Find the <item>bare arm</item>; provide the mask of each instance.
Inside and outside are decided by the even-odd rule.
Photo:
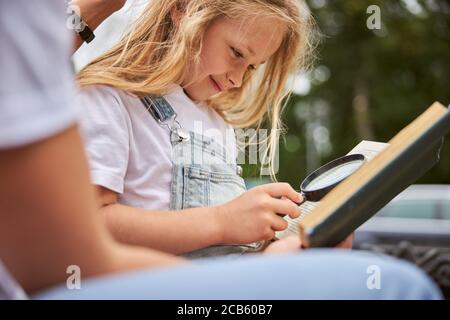
[[[180,259],[154,251],[120,245],[111,239],[102,219],[97,212],[93,190],[89,182],[87,163],[85,159],[80,138],[76,128],[72,127],[56,136],[40,142],[24,147],[0,152],[0,258],[27,292],[31,292],[65,281],[67,277],[66,270],[69,265],[79,265],[84,277],[140,267],[179,263]]]
[[[126,0],[73,0],[70,5],[78,6],[82,19],[88,24],[89,28],[93,31],[107,18],[112,14],[122,8],[126,2]],[[83,40],[76,34],[74,46],[74,52],[83,44]]]
[[[199,208],[176,211],[151,211],[123,205],[117,203],[117,194],[110,190],[100,186],[96,186],[99,196],[101,211],[106,220],[107,225],[112,234],[118,241],[129,244],[145,246],[176,254],[187,252],[206,247],[215,244],[222,242],[221,225],[217,218],[216,208]]]
[[[129,244],[145,246],[172,253],[183,253],[221,243],[237,243],[243,244],[258,241],[272,239],[275,231],[284,230],[287,226],[287,222],[280,217],[277,213],[289,215],[294,218],[300,215],[297,206],[293,201],[299,201],[299,195],[287,184],[279,183],[275,184],[269,184],[247,191],[237,198],[223,205],[203,208],[195,208],[176,211],[151,211],[122,205],[117,203],[117,193],[103,187],[97,186],[101,211],[112,234],[118,241]],[[288,196],[291,200],[282,200],[273,198],[282,195]]]

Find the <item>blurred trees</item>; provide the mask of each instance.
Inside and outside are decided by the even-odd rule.
[[[329,160],[343,155],[364,139],[386,142],[436,100],[448,106],[450,102],[450,2],[444,0],[364,1],[345,1],[307,0],[322,35],[317,51],[317,60],[305,83],[307,88],[302,94],[292,96],[283,118],[287,131],[285,138],[280,144],[280,168],[278,176],[279,181],[286,181],[297,187],[306,174]],[[450,135],[444,142],[440,163],[416,183],[450,183]],[[381,13],[381,30],[369,30],[365,24],[370,14],[365,12],[370,5],[378,5]]]

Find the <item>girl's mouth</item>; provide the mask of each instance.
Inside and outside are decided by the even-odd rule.
[[[219,92],[223,91],[222,90],[222,89],[218,83],[211,77],[213,76],[209,76],[209,77],[214,88]]]

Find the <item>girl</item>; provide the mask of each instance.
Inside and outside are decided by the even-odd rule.
[[[282,102],[288,93],[284,86],[289,74],[305,64],[310,45],[310,19],[307,9],[294,0],[152,0],[130,32],[113,48],[85,67],[78,75],[84,112],[82,125],[91,167],[91,178],[99,193],[100,205],[113,235],[122,242],[143,245],[174,253],[188,253],[192,257],[240,253],[259,249],[263,240],[272,239],[275,231],[284,230],[288,224],[279,215],[298,217],[301,196],[286,183],[267,184],[246,192],[236,161],[236,143],[227,132],[233,127],[260,126],[267,114],[274,133],[279,127]],[[268,153],[272,160],[275,155],[276,135],[271,135]]]

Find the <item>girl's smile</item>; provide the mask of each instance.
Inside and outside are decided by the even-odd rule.
[[[211,80],[211,82],[214,88],[219,92],[223,91],[222,90],[222,86],[216,82],[212,76],[209,76]]]
[[[212,96],[233,88],[240,88],[245,74],[254,70],[272,56],[279,48],[285,33],[284,27],[277,19],[269,17],[258,17],[258,19],[251,19],[240,21],[222,17],[212,22],[205,32],[204,36],[199,65],[193,65],[189,66],[188,78],[181,85],[190,98],[195,101],[204,101]]]
[[[117,45],[93,61],[77,74],[77,79],[81,88],[97,85],[104,85],[130,93],[140,98],[149,94],[166,95],[175,87],[183,89],[182,97],[190,104],[208,107],[215,111],[222,121],[237,128],[245,128],[266,123],[271,128],[268,138],[269,144],[260,151],[260,159],[268,159],[266,174],[274,175],[273,167],[277,153],[278,130],[281,124],[280,116],[290,91],[288,80],[290,76],[308,68],[315,42],[314,21],[305,2],[297,0],[155,0],[149,2],[141,15]]]

